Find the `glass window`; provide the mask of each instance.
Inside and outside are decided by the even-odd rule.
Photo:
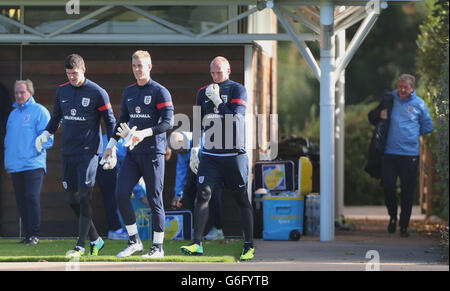
[[[227,20],[228,11],[227,6],[153,6],[151,7],[145,6],[136,7],[141,13],[130,10],[122,6],[117,6],[101,13],[87,20],[77,24],[62,32],[62,34],[77,33],[100,34],[169,34],[179,33],[171,27],[172,23],[196,34],[204,32]],[[101,6],[88,6],[80,5],[80,14],[67,15],[64,6],[50,7],[26,6],[24,16],[25,24],[43,33],[51,33],[74,22],[83,17],[101,8]],[[157,20],[145,16],[145,12],[170,23],[169,25],[162,24]],[[227,33],[226,27],[214,33]]]
[[[20,22],[20,18],[21,12],[19,8],[20,7],[0,7],[0,15],[4,16],[0,19],[0,34],[9,34],[7,33],[15,34],[20,33],[20,28],[2,19],[4,17],[6,17],[16,21]]]
[[[196,34],[202,33],[224,22],[228,19],[228,10],[227,6],[163,6],[159,7],[142,8],[148,12],[165,20],[183,27]],[[227,33],[227,29],[226,27],[214,33]]]

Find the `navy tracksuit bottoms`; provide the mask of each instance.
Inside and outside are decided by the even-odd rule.
[[[164,232],[165,224],[165,213],[163,203],[164,172],[165,164],[164,155],[160,154],[136,153],[128,151],[120,168],[117,180],[116,191],[116,196],[119,209],[125,225],[133,225],[136,221],[134,210],[130,200],[131,193],[134,187],[142,176],[146,185],[147,197],[152,211],[151,214],[152,228],[154,232]]]

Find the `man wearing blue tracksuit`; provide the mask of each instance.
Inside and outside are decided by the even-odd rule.
[[[152,213],[153,243],[147,254],[141,257],[146,258],[160,258],[164,256],[163,246],[165,222],[165,215],[162,196],[164,181],[164,172],[166,148],[167,144],[165,133],[173,127],[174,109],[169,91],[164,87],[149,77],[152,66],[150,54],[146,51],[139,50],[132,55],[132,69],[137,82],[127,87],[123,92],[119,121],[105,151],[103,159],[108,160],[120,136],[125,138],[124,145],[129,148],[119,171],[116,189],[117,202],[129,236],[128,246],[116,256],[121,257],[127,257],[136,252],[143,251],[144,247],[139,237],[136,223],[136,219],[132,204],[130,200],[131,191],[142,176],[146,185],[147,197]]]
[[[176,174],[174,192],[174,197],[171,203],[172,208],[180,208],[184,207],[189,209],[193,214],[197,189],[197,168],[191,168],[192,132],[180,131],[181,132],[175,131],[170,135],[170,147],[177,155]],[[214,189],[211,196],[209,211],[213,227],[205,237],[208,240],[224,239],[222,220],[221,198],[223,183],[218,183]],[[201,155],[202,149],[200,147],[198,154],[199,158]]]
[[[107,92],[97,84],[87,79],[84,75],[86,68],[83,58],[76,54],[70,54],[65,61],[65,69],[69,82],[61,85],[57,89],[52,117],[43,133],[36,140],[36,146],[39,151],[50,135],[55,134],[62,120],[62,139],[63,187],[68,193],[68,200],[69,204],[79,218],[78,232],[79,236],[75,248],[67,253],[67,257],[78,257],[84,254],[84,247],[87,235],[91,242],[90,255],[96,255],[103,247],[104,242],[98,234],[92,221],[92,195],[98,163],[98,156],[102,151],[102,137],[100,119],[104,120],[106,127],[107,135],[111,136],[115,123],[115,119]]]
[[[46,170],[46,150],[50,148],[53,144],[53,136],[44,144],[41,152],[37,151],[34,145],[36,137],[43,132],[50,118],[50,114],[45,107],[37,103],[32,95],[34,95],[34,88],[31,80],[20,80],[15,82],[15,95],[16,101],[13,105],[14,109],[9,116],[7,122],[5,141],[5,168],[7,172],[11,174],[17,204],[20,216],[25,229],[25,238],[22,242],[26,244],[33,245],[37,244],[39,240],[40,224],[40,194],[44,177]]]
[[[203,248],[201,242],[204,229],[208,216],[208,203],[214,189],[218,184],[223,183],[225,187],[233,191],[233,196],[240,210],[241,219],[244,235],[244,246],[240,260],[250,260],[254,258],[253,235],[253,211],[247,194],[248,178],[248,159],[245,148],[245,115],[247,99],[246,90],[244,86],[229,79],[231,71],[229,61],[223,57],[215,57],[210,64],[210,73],[214,83],[200,89],[197,95],[197,105],[201,107],[201,116],[205,141],[198,167],[198,189],[194,214],[194,240],[192,245],[180,247],[182,252],[189,255],[203,255]],[[194,140],[194,148],[199,145],[200,140]],[[191,159],[196,157],[191,155]]]
[[[434,128],[433,123],[428,109],[424,101],[416,95],[415,86],[415,76],[404,74],[399,77],[396,90],[392,91],[393,99],[393,106],[390,114],[388,117],[388,109],[381,110],[379,119],[389,119],[389,126],[384,154],[382,158],[382,184],[385,194],[385,200],[390,220],[388,226],[388,233],[394,233],[396,229],[397,217],[396,183],[398,177],[401,183],[401,211],[399,223],[401,236],[405,237],[409,237],[408,228],[413,202],[413,196],[417,178],[417,170],[419,162],[419,137],[430,133]]]

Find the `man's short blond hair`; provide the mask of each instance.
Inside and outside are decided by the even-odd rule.
[[[14,87],[16,87],[18,85],[25,84],[27,91],[33,96],[35,92],[33,82],[31,80],[27,79],[25,80],[16,80],[15,83]]]
[[[149,52],[147,51],[142,50],[138,50],[134,52],[132,56],[133,59],[143,59],[147,58],[150,59],[150,64],[151,62],[151,57]]]
[[[412,88],[415,88],[415,77],[413,75],[407,74],[401,74],[398,79],[398,81],[407,82],[409,82],[410,83]]]

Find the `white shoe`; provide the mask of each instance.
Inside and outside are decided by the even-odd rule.
[[[222,230],[217,228],[213,227],[205,237],[205,240],[222,240],[224,239],[224,235]]]
[[[138,242],[134,242],[130,240],[128,243],[128,246],[122,251],[118,254],[117,255],[118,258],[121,258],[128,257],[135,253],[136,252],[140,252],[144,250],[144,248],[142,242],[139,240]]]
[[[162,258],[164,257],[164,253],[163,249],[156,246],[152,246],[152,247],[147,254],[142,255],[141,258]]]

